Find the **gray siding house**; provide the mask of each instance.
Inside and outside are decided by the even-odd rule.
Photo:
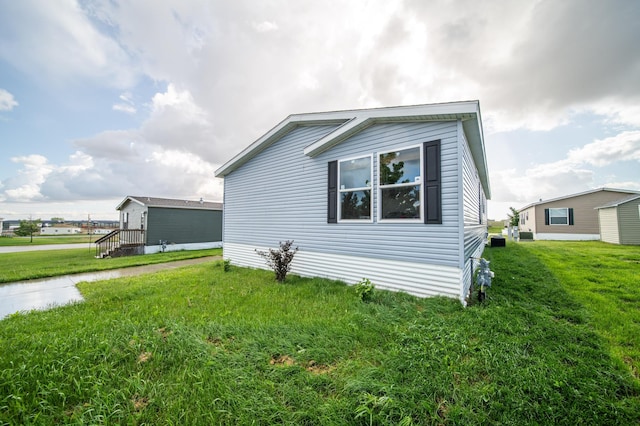
[[[143,230],[144,253],[155,253],[162,249],[161,241],[166,241],[166,250],[192,250],[218,247],[222,247],[222,203],[161,198],[141,196],[127,196],[116,208],[120,213],[120,230],[137,229]]]
[[[620,189],[599,188],[592,190],[537,202],[524,207],[519,210],[520,220],[520,231],[532,232],[536,240],[600,240],[600,227],[596,207],[620,199],[638,192]]]
[[[292,263],[292,272],[304,276],[320,276],[352,283],[368,277],[378,288],[403,291],[420,296],[446,295],[467,303],[474,267],[485,246],[487,229],[486,204],[490,192],[479,101],[450,103],[291,115],[217,170],[215,176],[224,177],[224,257],[236,265],[265,268],[263,261],[254,251],[277,247],[280,241],[293,240],[300,249]]]
[[[629,196],[613,202],[597,207],[599,219],[601,239],[605,242],[617,244],[632,245],[640,245],[640,194]]]

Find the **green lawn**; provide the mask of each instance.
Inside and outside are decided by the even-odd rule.
[[[15,424],[346,424],[396,424],[628,425],[640,423],[640,383],[611,348],[593,306],[584,302],[561,280],[559,270],[537,254],[562,249],[564,244],[508,243],[506,248],[489,248],[484,252],[496,274],[487,302],[463,308],[456,300],[441,298],[420,299],[400,293],[376,291],[371,303],[361,303],[353,288],[338,282],[290,276],[286,284],[276,284],[271,272],[232,267],[226,274],[220,261],[142,276],[79,285],[87,301],[43,312],[13,315],[0,322],[0,423]],[[601,264],[615,264],[609,246],[595,249]],[[605,297],[615,299],[621,295],[610,291]],[[631,253],[629,267],[638,267]],[[579,245],[570,254],[582,253]],[[616,276],[629,273],[625,267]]]
[[[90,242],[95,242],[102,235],[91,235],[91,237],[86,234],[83,235],[55,236],[35,236],[34,234],[32,241],[30,237],[20,237],[16,236],[8,237],[0,237],[0,246],[21,246],[36,245],[59,244],[75,244],[86,243],[88,247]]]
[[[95,258],[95,250],[88,247],[81,249],[51,250],[0,254],[0,283],[76,273],[97,271],[158,263],[209,256],[217,256],[222,254],[222,249],[215,249],[186,251],[178,251],[126,257],[99,259]]]
[[[591,322],[598,333],[608,341],[612,354],[628,366],[636,378],[640,379],[640,246],[625,246],[608,244],[600,242],[549,242],[537,241],[533,243],[524,243],[523,246],[529,254],[538,258],[553,272],[554,276],[571,295],[582,304],[588,307]]]

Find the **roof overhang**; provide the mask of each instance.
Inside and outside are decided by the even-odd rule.
[[[626,193],[632,195],[640,194],[640,191],[621,189],[612,188],[606,187],[601,187],[581,192],[558,197],[546,200],[543,200],[529,204],[517,210],[519,212],[529,209],[529,208],[562,200],[581,196],[589,194],[603,191],[614,192]]]
[[[374,124],[396,122],[461,121],[487,198],[491,197],[479,102],[476,100],[446,103],[341,111],[299,114],[291,115],[215,171],[215,176],[222,177],[232,172],[263,151],[272,144],[297,127],[305,125],[325,125],[330,124],[337,125],[334,130],[305,148],[303,153],[310,157],[315,157]]]
[[[127,202],[134,202],[142,206],[146,205],[145,204],[134,198],[130,196],[127,196],[121,203],[120,202],[116,208],[116,210],[121,210]]]

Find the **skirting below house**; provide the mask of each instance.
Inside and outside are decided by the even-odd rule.
[[[177,244],[167,244],[164,250],[166,252],[172,251],[193,250],[202,250],[206,249],[219,248],[223,246],[223,242],[219,241],[217,242],[191,243]],[[163,251],[162,246],[158,245],[154,245],[150,246],[144,246],[144,254],[152,254],[157,253]]]
[[[462,272],[459,268],[439,265],[414,263],[362,257],[310,252],[301,249],[295,256],[291,266],[291,273],[302,276],[311,277],[321,277],[343,281],[351,285],[365,278],[369,279],[377,288],[398,291],[403,291],[421,297],[441,295],[461,299],[462,288]],[[232,264],[263,269],[268,269],[261,257],[255,253],[255,249],[267,251],[269,248],[224,242],[224,259],[230,259]]]
[[[600,240],[600,234],[581,234],[559,233],[534,233],[534,240],[557,240],[572,241],[595,240]]]

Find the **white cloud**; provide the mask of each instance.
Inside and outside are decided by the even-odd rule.
[[[129,91],[120,94],[119,99],[124,102],[121,102],[113,105],[112,108],[113,110],[123,112],[130,114],[135,114],[137,111],[135,104],[133,100],[133,95]]]
[[[279,30],[278,29],[278,25],[274,22],[268,21],[263,21],[259,23],[253,23],[252,25],[255,30],[260,33],[262,33]]]
[[[206,112],[195,103],[192,95],[187,90],[179,90],[171,83],[165,92],[155,94],[152,100],[150,116],[139,129],[111,131],[106,131],[92,137],[77,140],[73,142],[77,150],[62,164],[52,164],[43,156],[36,155],[13,158],[14,162],[23,164],[18,177],[2,181],[2,199],[12,202],[24,202],[42,200],[91,200],[120,198],[130,194],[145,194],[156,196],[218,200],[222,200],[222,183],[212,175],[219,164],[206,160],[207,156],[216,157],[216,147],[213,142],[211,125]]]
[[[636,161],[640,162],[640,131],[627,131],[611,137],[589,143],[578,149],[571,150],[568,155],[568,161],[579,164],[588,164],[600,167],[610,164],[617,161]]]
[[[548,199],[569,194],[581,192],[591,188],[604,186],[625,189],[633,189],[640,188],[640,181],[618,181],[616,177],[605,179],[604,183],[596,178],[599,168],[614,164],[621,164],[628,161],[640,161],[640,131],[626,131],[605,139],[598,140],[567,152],[565,158],[557,161],[531,165],[524,169],[511,168],[493,171],[491,177],[493,197],[492,201],[496,203],[507,202],[520,207],[540,199]]]
[[[0,111],[11,111],[14,107],[18,106],[18,102],[14,98],[13,94],[4,89],[0,88]]]
[[[48,2],[40,2],[33,0],[3,3],[0,18],[0,58],[24,72],[43,82],[52,82],[71,84],[78,78],[85,79],[110,87],[130,87],[136,79],[136,70],[127,52],[109,35],[98,30],[85,11],[74,1]]]
[[[35,200],[39,200],[43,198],[39,190],[40,186],[46,179],[53,169],[44,156],[34,154],[26,156],[12,157],[11,161],[22,165],[18,175],[2,182],[2,187],[3,191],[0,195],[0,201],[7,202],[27,202]]]
[[[113,110],[123,112],[130,114],[135,114],[137,111],[135,107],[131,105],[123,103],[119,103],[121,104],[114,104],[112,107]]]

